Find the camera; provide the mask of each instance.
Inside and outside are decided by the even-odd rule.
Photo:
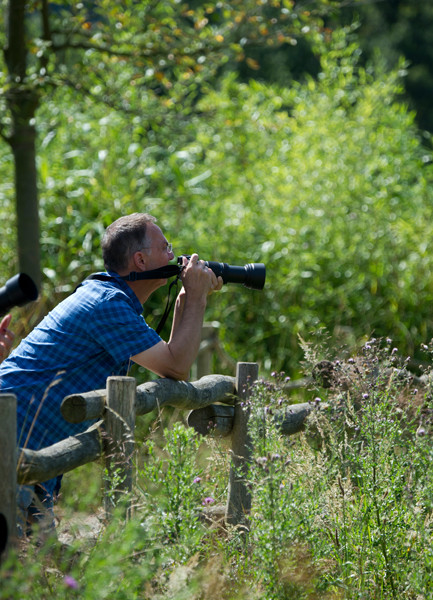
[[[223,280],[224,284],[229,283],[239,283],[250,289],[262,290],[264,286],[266,277],[266,269],[264,263],[252,263],[241,266],[235,266],[220,262],[204,261],[206,266],[212,270],[217,277],[221,276]],[[177,258],[177,263],[180,268],[180,272],[183,265],[183,256],[190,260],[190,255],[182,255]]]
[[[38,290],[36,285],[30,277],[24,273],[18,273],[6,282],[6,283],[0,290],[0,315],[8,312],[12,308],[16,306],[21,306],[29,302],[37,299],[38,295]]]

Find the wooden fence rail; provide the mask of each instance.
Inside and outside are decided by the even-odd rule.
[[[241,403],[249,397],[252,385],[259,375],[257,363],[237,363],[236,376],[207,375],[195,382],[187,382],[162,379],[137,386],[134,377],[108,377],[106,389],[67,396],[62,403],[61,410],[63,417],[70,422],[77,423],[92,419],[99,419],[83,433],[68,438],[49,447],[36,451],[23,448],[16,451],[16,398],[12,395],[1,395],[0,410],[0,445],[4,457],[0,464],[0,556],[15,541],[16,485],[42,482],[104,456],[108,474],[117,472],[115,489],[106,489],[104,505],[108,515],[121,499],[127,498],[132,488],[132,457],[134,449],[135,417],[168,406],[189,410],[188,424],[204,435],[210,432],[214,435],[231,436],[232,453],[226,514],[226,521],[235,525],[246,525],[250,499],[245,479],[245,470],[251,450],[248,435],[248,412],[241,408]],[[284,434],[291,434],[301,430],[312,407],[310,404],[298,404],[275,416]],[[126,506],[126,517],[130,509]]]

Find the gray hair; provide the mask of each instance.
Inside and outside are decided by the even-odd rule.
[[[156,222],[156,218],[146,213],[134,213],[119,218],[107,227],[101,242],[102,252],[105,268],[108,271],[113,271],[118,273],[124,271],[128,268],[129,260],[134,253],[146,247],[146,232],[147,224]]]

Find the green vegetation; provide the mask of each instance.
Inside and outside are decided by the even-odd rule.
[[[255,452],[249,475],[253,501],[249,534],[204,520],[202,515],[226,500],[229,453],[224,443],[200,439],[182,425],[158,421],[137,453],[137,480],[134,490],[135,516],[126,524],[116,515],[92,544],[77,535],[68,548],[28,546],[22,555],[2,565],[0,598],[198,598],[427,599],[433,598],[431,535],[432,510],[431,389],[414,392],[395,369],[398,362],[394,346],[418,361],[426,359],[419,347],[432,338],[433,260],[430,243],[433,200],[431,138],[416,129],[415,116],[400,100],[408,67],[403,62],[391,73],[364,59],[350,32],[336,30],[322,38],[311,28],[310,48],[319,73],[303,82],[285,81],[282,70],[276,85],[238,79],[231,72],[218,79],[213,66],[182,78],[171,62],[160,74],[148,69],[139,88],[132,64],[104,57],[112,65],[106,83],[127,94],[132,104],[118,112],[110,102],[94,104],[92,96],[99,95],[96,54],[85,55],[90,94],[77,98],[77,88],[53,85],[37,112],[37,154],[44,289],[39,303],[13,312],[17,339],[92,271],[103,269],[98,245],[105,226],[125,212],[146,211],[155,215],[177,254],[198,251],[203,258],[237,264],[265,262],[268,282],[263,293],[229,285],[210,299],[207,319],[219,323],[220,339],[227,353],[238,361],[258,361],[261,375],[270,378],[270,372],[298,375],[303,361],[307,376],[319,359],[338,359],[333,387],[306,393],[321,409],[305,434],[284,440],[273,422],[273,413],[288,405],[281,374],[258,384],[251,402],[251,429]],[[18,271],[12,159],[6,143],[0,147],[1,282]],[[97,511],[100,504],[99,466],[94,465],[67,475],[61,505],[65,520]],[[154,325],[163,311],[166,290],[160,290],[146,305],[146,319]],[[319,347],[311,342],[325,327],[331,338]],[[225,372],[216,358],[214,372]],[[391,340],[379,345],[371,336]],[[138,380],[149,376],[137,371]]]
[[[431,426],[431,379],[422,390],[413,389],[402,369],[405,365],[390,340],[382,342],[373,339],[364,344],[356,355],[334,363],[331,387],[309,390],[315,409],[304,433],[289,437],[282,436],[274,420],[278,412],[286,410],[289,402],[283,374],[274,374],[273,381],[258,380],[247,405],[253,449],[248,478],[252,501],[248,532],[226,525],[210,510],[219,506],[219,514],[224,511],[230,450],[227,442],[201,438],[179,422],[164,428],[159,420],[153,424],[147,441],[137,449],[137,477],[133,500],[134,517],[126,523],[116,514],[93,541],[79,534],[85,526],[86,513],[70,514],[88,503],[87,516],[96,510],[94,465],[90,471],[66,475],[63,506],[63,525],[75,517],[76,531],[67,527],[70,537],[67,547],[29,545],[19,559],[12,554],[1,570],[0,598],[10,600],[26,597],[45,600],[67,597],[145,599],[193,598],[252,599],[433,599],[431,536],[433,499],[431,485],[433,457],[429,433]],[[318,355],[314,344],[304,344],[305,360],[316,364]]]
[[[39,286],[41,282],[39,211],[39,191],[37,169],[37,131],[40,107],[48,108],[53,91],[58,92],[54,109],[63,104],[63,90],[71,90],[74,95],[73,102],[84,110],[88,101],[120,111],[126,118],[138,115],[144,128],[154,131],[176,118],[178,128],[195,110],[195,104],[208,86],[213,84],[228,62],[247,60],[243,46],[253,43],[270,48],[294,42],[306,32],[323,26],[318,9],[324,6],[330,8],[337,0],[315,0],[308,11],[292,2],[273,0],[269,7],[267,0],[258,3],[254,0],[189,4],[175,0],[160,0],[158,4],[128,0],[113,6],[110,0],[95,3],[81,2],[28,2],[24,0],[3,0],[5,28],[0,29],[0,44],[4,61],[0,66],[0,137],[10,145],[15,175],[17,249],[20,269],[30,275]]]
[[[198,114],[177,120],[177,109],[156,126],[149,115],[145,120],[89,104],[84,114],[72,95],[55,96],[40,109],[38,164],[41,184],[42,246],[46,301],[40,303],[41,313],[92,271],[102,268],[98,242],[104,227],[124,212],[148,211],[156,216],[178,254],[197,250],[202,257],[231,263],[264,262],[267,266],[267,286],[261,293],[230,284],[211,300],[207,318],[220,323],[220,337],[227,352],[236,360],[258,360],[262,373],[278,369],[294,374],[302,357],[298,336],[306,337],[324,325],[342,345],[371,335],[392,337],[402,351],[418,358],[418,346],[432,337],[430,310],[433,293],[431,274],[433,268],[429,242],[433,203],[431,154],[417,132],[412,115],[398,100],[402,71],[389,74],[359,65],[359,48],[342,32],[335,32],[330,46],[321,47],[322,72],[317,79],[283,89],[253,82],[241,85],[231,74],[221,82],[221,89],[204,95],[197,106]],[[1,241],[3,281],[16,270],[10,159],[3,146],[0,158],[0,210],[4,227]],[[162,290],[145,306],[149,322],[156,323],[166,301]]]

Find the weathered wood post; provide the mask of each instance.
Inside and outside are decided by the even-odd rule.
[[[251,496],[249,492],[246,479],[248,470],[248,464],[251,459],[251,442],[248,432],[248,424],[250,409],[244,405],[251,395],[251,387],[258,377],[258,363],[238,363],[236,374],[236,391],[238,400],[235,406],[233,427],[231,435],[232,451],[232,458],[229,477],[228,499],[226,511],[226,522],[235,526],[242,525],[248,529],[248,516],[251,506]]]
[[[0,462],[0,560],[5,556],[8,550],[12,547],[16,540],[16,489],[17,483],[16,466],[16,444],[17,426],[16,415],[17,405],[16,396],[12,394],[0,394],[0,447],[2,455]]]
[[[107,393],[106,408],[104,414],[105,437],[104,442],[105,468],[105,488],[104,505],[107,516],[111,515],[115,507],[125,502],[125,518],[130,517],[130,494],[132,490],[133,472],[133,465],[132,460],[134,449],[134,439],[136,404],[136,380],[132,377],[111,376],[107,380]]]
[[[218,329],[214,323],[204,323],[202,327],[201,342],[196,361],[196,378],[199,379],[204,376],[211,374],[213,370],[212,367],[212,360],[218,337]]]

